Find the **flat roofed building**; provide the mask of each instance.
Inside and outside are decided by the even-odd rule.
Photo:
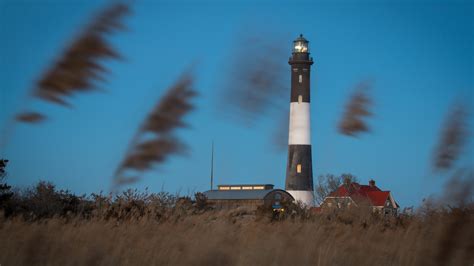
[[[280,205],[285,202],[291,202],[295,199],[287,192],[280,189],[273,189],[273,185],[265,185],[219,185],[217,190],[210,190],[203,193],[207,198],[208,202],[212,204],[217,208],[221,209],[226,208],[233,208],[243,206],[254,208],[261,206],[270,207]],[[253,187],[261,187],[268,188],[270,189],[259,189],[261,188],[254,189]],[[243,189],[243,187],[252,187],[251,189]],[[232,189],[239,187],[241,189]]]
[[[274,185],[270,184],[236,184],[234,185],[218,185],[218,190],[270,190],[274,188]]]

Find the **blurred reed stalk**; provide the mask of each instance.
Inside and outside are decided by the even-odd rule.
[[[191,103],[191,99],[195,97],[197,93],[193,88],[194,78],[188,71],[171,87],[167,91],[147,117],[133,138],[125,155],[123,160],[117,168],[114,174],[113,185],[112,190],[115,191],[119,186],[136,182],[140,179],[140,173],[151,169],[154,165],[162,163],[166,161],[168,157],[174,154],[182,154],[186,151],[187,147],[175,134],[175,129],[179,128],[188,127],[183,120],[185,115],[195,108]],[[130,171],[134,171],[133,176],[125,174]]]
[[[130,12],[129,6],[123,3],[116,3],[107,7],[98,14],[76,39],[74,39],[57,61],[45,73],[38,81],[32,95],[41,100],[69,107],[71,106],[65,98],[77,93],[89,92],[97,89],[97,81],[105,81],[104,74],[108,71],[101,61],[105,59],[120,59],[121,55],[112,47],[107,40],[107,35],[125,28],[121,21],[124,16]],[[45,116],[37,112],[25,112],[17,116],[17,120],[23,122],[38,122],[44,120]]]
[[[373,103],[368,91],[372,88],[372,82],[367,81],[363,81],[358,84],[354,92],[350,97],[345,107],[345,110],[341,119],[338,125],[338,130],[341,134],[349,136],[355,136],[361,133],[370,131],[369,127],[366,122],[365,119],[373,114],[369,110]]]
[[[128,4],[124,2],[116,2],[106,7],[94,17],[76,38],[70,43],[52,66],[39,78],[31,92],[31,96],[35,99],[68,107],[72,106],[67,102],[66,98],[78,93],[82,93],[97,90],[97,82],[106,80],[105,76],[107,69],[102,62],[105,59],[118,59],[122,56],[111,46],[107,40],[107,35],[126,28],[121,22],[124,16],[130,13],[130,8]],[[8,137],[11,133],[14,121],[32,124],[44,121],[47,116],[38,111],[27,110],[17,114],[10,124],[8,124],[3,133],[2,143],[0,145],[2,147],[6,144]]]
[[[288,108],[282,108],[282,109],[278,114],[278,120],[276,121],[275,128],[272,138],[272,144],[275,149],[275,151],[285,151],[288,149],[289,129],[289,112]]]
[[[282,109],[284,97],[288,87],[284,85],[285,69],[285,61],[286,55],[283,47],[276,46],[277,41],[271,41],[272,38],[245,37],[239,43],[238,47],[232,54],[230,61],[230,70],[228,75],[226,76],[222,98],[225,101],[220,101],[219,110],[224,110],[238,120],[248,126],[253,126],[256,120],[273,109],[277,110]]]
[[[273,128],[270,134],[269,143],[274,151],[281,151],[286,149],[288,138],[288,106],[289,88],[287,66],[286,61],[288,57],[285,47],[285,38],[280,38],[270,34],[266,34],[264,38],[257,36],[244,36],[238,42],[237,48],[232,53],[229,61],[230,68],[224,80],[224,88],[221,93],[221,98],[225,101],[219,101],[219,112],[229,115],[233,120],[247,127],[252,128],[256,126],[259,121],[272,119]]]
[[[433,166],[435,170],[447,170],[451,168],[459,157],[463,150],[463,148],[466,144],[468,140],[469,132],[467,124],[468,118],[468,110],[466,104],[460,103],[459,102],[452,105],[443,123],[440,134],[439,140],[434,152],[433,161]]]

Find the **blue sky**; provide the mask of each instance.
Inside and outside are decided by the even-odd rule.
[[[450,174],[434,174],[431,169],[431,157],[443,119],[450,105],[458,98],[474,103],[474,5],[472,1],[372,1],[368,2],[342,1],[135,1],[133,15],[126,19],[128,31],[111,36],[110,41],[126,58],[122,61],[112,61],[105,63],[110,70],[109,81],[103,84],[105,91],[75,97],[72,101],[74,108],[68,109],[28,100],[28,94],[34,83],[92,14],[105,5],[108,1],[20,1],[0,0],[0,77],[2,84],[0,95],[0,125],[3,129],[11,117],[25,106],[42,108],[51,119],[42,125],[17,125],[1,155],[11,160],[9,167],[9,183],[20,186],[29,186],[40,180],[47,180],[78,193],[106,191],[110,188],[111,176],[139,124],[161,95],[191,63],[197,61],[196,74],[200,97],[196,100],[197,110],[186,118],[191,127],[178,133],[190,147],[189,155],[182,157],[173,157],[169,162],[146,174],[137,187],[157,191],[163,189],[184,194],[208,189],[211,141],[215,142],[215,183],[271,183],[284,188],[287,152],[276,151],[269,139],[275,129],[271,117],[260,119],[254,127],[246,127],[220,114],[221,91],[232,54],[243,37],[254,36],[271,39],[290,53],[292,40],[302,32],[310,42],[310,50],[315,62],[312,71],[312,132],[314,177],[327,173],[354,173],[364,183],[373,178],[382,189],[390,190],[402,206],[418,205],[424,197],[439,191]],[[357,138],[345,137],[337,133],[336,126],[347,97],[356,84],[364,79],[373,79],[374,115],[369,121],[372,131]],[[471,140],[458,166],[473,166],[474,144]],[[290,70],[285,56],[281,62],[288,70],[288,89]],[[474,130],[474,120],[470,116],[470,129]]]

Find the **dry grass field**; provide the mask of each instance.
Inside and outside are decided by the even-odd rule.
[[[472,265],[474,261],[474,211],[472,206],[449,209],[424,209],[412,214],[389,219],[358,210],[349,210],[336,213],[313,213],[294,207],[286,217],[272,221],[272,214],[265,210],[236,209],[223,211],[213,210],[206,203],[185,198],[178,198],[165,193],[157,194],[140,194],[131,192],[115,199],[95,195],[95,200],[75,199],[66,192],[58,192],[45,184],[41,185],[20,197],[14,195],[9,206],[3,207],[10,212],[0,220],[0,265],[7,265]]]

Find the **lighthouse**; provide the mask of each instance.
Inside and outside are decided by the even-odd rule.
[[[300,201],[304,204],[309,207],[314,205],[313,183],[312,162],[310,119],[310,69],[313,62],[308,49],[308,42],[301,34],[293,43],[293,48],[292,55],[289,60],[289,64],[291,67],[291,84],[290,103],[289,136],[288,159],[287,165],[285,188],[287,192],[291,194],[296,201]]]

